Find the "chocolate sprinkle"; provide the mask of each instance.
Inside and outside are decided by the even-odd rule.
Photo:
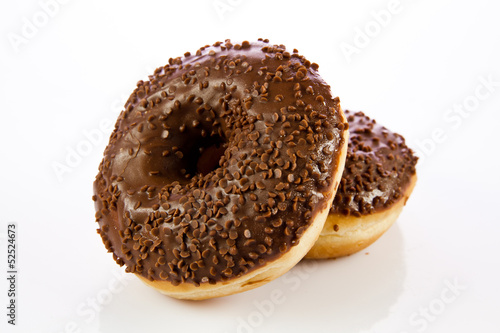
[[[96,217],[103,242],[118,264],[126,266],[126,271],[136,273],[148,279],[170,281],[172,285],[214,283],[239,277],[277,259],[297,244],[317,213],[326,208],[331,197],[332,181],[340,165],[340,152],[344,144],[343,136],[348,127],[343,121],[338,98],[331,97],[330,88],[317,73],[317,66],[296,52],[289,53],[283,45],[271,45],[266,39],[253,43],[232,44],[229,40],[200,48],[195,54],[185,53],[184,57],[171,58],[166,66],[156,69],[147,81],[139,81],[119,117],[105,152],[94,185]]]
[[[415,168],[418,158],[414,155],[412,150],[406,146],[404,138],[400,135],[392,132],[368,117],[362,112],[353,112],[346,109],[345,114],[348,120],[350,133],[346,163],[341,181],[330,212],[345,215],[361,216],[371,214],[386,209],[396,202],[403,194],[406,188],[410,184],[411,178],[416,172]]]

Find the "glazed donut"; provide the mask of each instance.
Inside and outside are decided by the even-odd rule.
[[[99,233],[105,246],[119,265],[123,265],[147,284],[172,297],[186,299],[203,299],[227,295],[251,289],[270,281],[288,271],[309,251],[321,231],[342,174],[347,149],[348,125],[337,98],[333,98],[329,87],[317,73],[318,65],[307,60],[295,50],[289,53],[283,45],[272,45],[265,39],[252,43],[232,44],[229,40],[200,48],[195,54],[185,53],[183,57],[170,59],[166,66],[158,68],[147,82],[139,81],[118,119],[101,163],[94,185],[94,196]]]
[[[350,134],[347,157],[345,167],[341,181],[331,209],[319,238],[305,258],[332,258],[349,255],[364,249],[378,239],[384,232],[388,230],[400,214],[414,187],[417,179],[415,167],[418,159],[406,145],[403,137],[378,124],[361,112],[353,112],[346,110],[345,114],[348,120]]]

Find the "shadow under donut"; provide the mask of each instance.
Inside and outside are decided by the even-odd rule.
[[[133,332],[163,329],[167,331],[198,332],[235,332],[239,333],[266,332],[304,332],[306,327],[315,331],[342,332],[346,333],[367,330],[378,322],[390,316],[390,310],[403,292],[406,269],[404,258],[403,236],[397,222],[378,241],[359,253],[334,260],[304,260],[283,276],[259,288],[236,295],[202,301],[183,301],[170,298],[144,285],[137,279],[131,280],[128,286],[99,312],[99,332]]]
[[[379,240],[365,249],[353,255],[333,260],[315,260],[319,266],[318,272],[310,283],[318,287],[314,288],[315,295],[308,300],[317,309],[311,316],[319,327],[326,328],[331,332],[350,332],[371,331],[370,328],[380,321],[390,316],[392,306],[396,304],[404,289],[404,283],[406,276],[406,267],[404,259],[404,249],[403,236],[396,222]]]

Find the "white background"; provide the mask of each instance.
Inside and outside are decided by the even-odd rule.
[[[499,1],[401,0],[394,8],[389,0],[365,1],[261,1],[239,0],[175,1],[129,1],[71,0],[45,8],[34,0],[0,2],[0,93],[1,99],[0,332],[19,332],[263,332],[500,332],[500,216],[499,212],[500,32]],[[284,44],[320,64],[320,71],[345,109],[362,110],[392,130],[403,134],[420,156],[417,187],[397,223],[380,240],[363,252],[337,260],[301,263],[283,277],[250,292],[203,302],[179,301],[163,296],[127,275],[113,262],[95,231],[92,184],[114,121],[135,83],[172,58],[225,38],[254,40],[259,37],[268,38],[274,43]],[[18,326],[7,325],[6,230],[10,221],[18,224]],[[63,172],[53,169],[64,164]]]

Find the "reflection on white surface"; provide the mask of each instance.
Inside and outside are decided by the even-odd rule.
[[[176,300],[162,295],[137,281],[133,282],[108,305],[99,314],[99,332],[135,332],[139,330],[163,327],[169,330],[181,330],[187,332],[279,332],[285,330],[289,332],[303,332],[303,320],[307,320],[312,331],[321,331],[326,328],[331,332],[358,332],[369,329],[380,320],[390,317],[390,311],[403,291],[406,270],[403,258],[403,240],[400,228],[396,224],[376,243],[358,254],[335,260],[307,260],[300,263],[285,275],[260,288],[244,293],[222,298],[197,302]]]

